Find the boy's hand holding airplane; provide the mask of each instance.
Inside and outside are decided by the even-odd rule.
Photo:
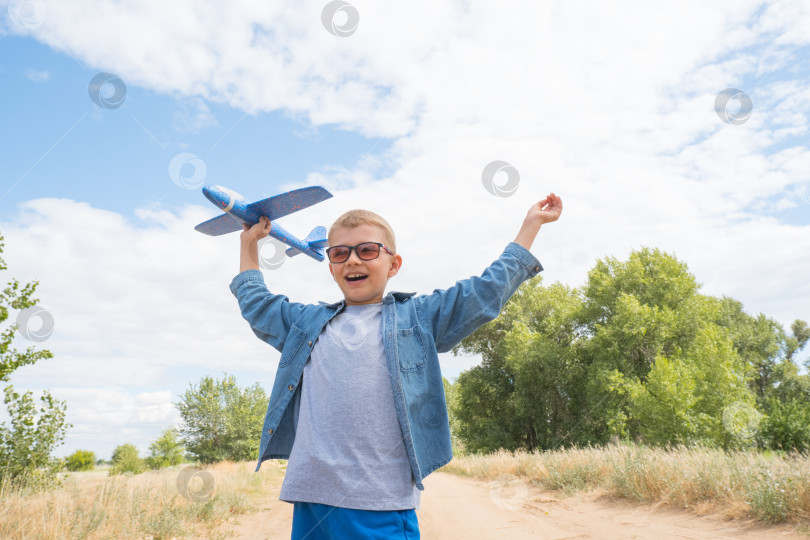
[[[250,227],[247,223],[242,223],[243,230],[240,236],[243,241],[256,242],[267,236],[271,229],[271,221],[265,216],[261,216],[260,221]]]
[[[248,202],[243,196],[225,187],[213,185],[203,187],[203,193],[207,199],[225,213],[197,225],[195,229],[205,234],[216,236],[241,230],[243,243],[247,240],[255,242],[269,235],[290,246],[285,253],[290,257],[303,253],[319,261],[325,260],[324,248],[327,243],[325,226],[316,226],[303,240],[291,234],[275,221],[280,218],[318,203],[332,197],[331,193],[321,186],[311,186],[294,190],[254,202]],[[271,228],[270,221],[274,223]]]

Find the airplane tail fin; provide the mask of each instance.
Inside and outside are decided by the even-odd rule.
[[[326,229],[322,226],[316,226],[303,241],[313,250],[323,255],[322,250],[328,243]],[[303,252],[295,247],[291,247],[285,251],[287,256],[291,257]]]
[[[308,244],[310,248],[317,250],[324,248],[328,244],[327,237],[327,232],[324,226],[317,226],[311,231],[304,241]]]

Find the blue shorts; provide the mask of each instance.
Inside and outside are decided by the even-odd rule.
[[[419,540],[420,536],[415,509],[382,511],[351,509],[307,502],[294,502],[294,508],[291,540],[387,540],[391,539],[402,540]]]

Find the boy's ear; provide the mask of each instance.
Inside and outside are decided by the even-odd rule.
[[[397,274],[402,264],[402,259],[401,255],[397,254],[392,257],[391,264],[389,268],[388,275],[389,278]]]

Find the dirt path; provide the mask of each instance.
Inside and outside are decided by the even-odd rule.
[[[704,517],[664,507],[643,506],[600,498],[587,494],[565,498],[554,492],[539,490],[519,481],[505,478],[495,482],[478,481],[436,471],[426,479],[420,508],[417,512],[422,540],[477,540],[510,539],[555,540],[587,538],[603,540],[645,539],[664,540],[703,539],[730,539],[765,540],[810,538],[789,526],[771,527],[751,522],[731,522],[715,517]],[[235,534],[229,538],[265,540],[289,540],[291,531],[292,505],[277,500],[277,490],[268,509],[250,516],[241,517],[238,524],[228,526],[227,530]]]

